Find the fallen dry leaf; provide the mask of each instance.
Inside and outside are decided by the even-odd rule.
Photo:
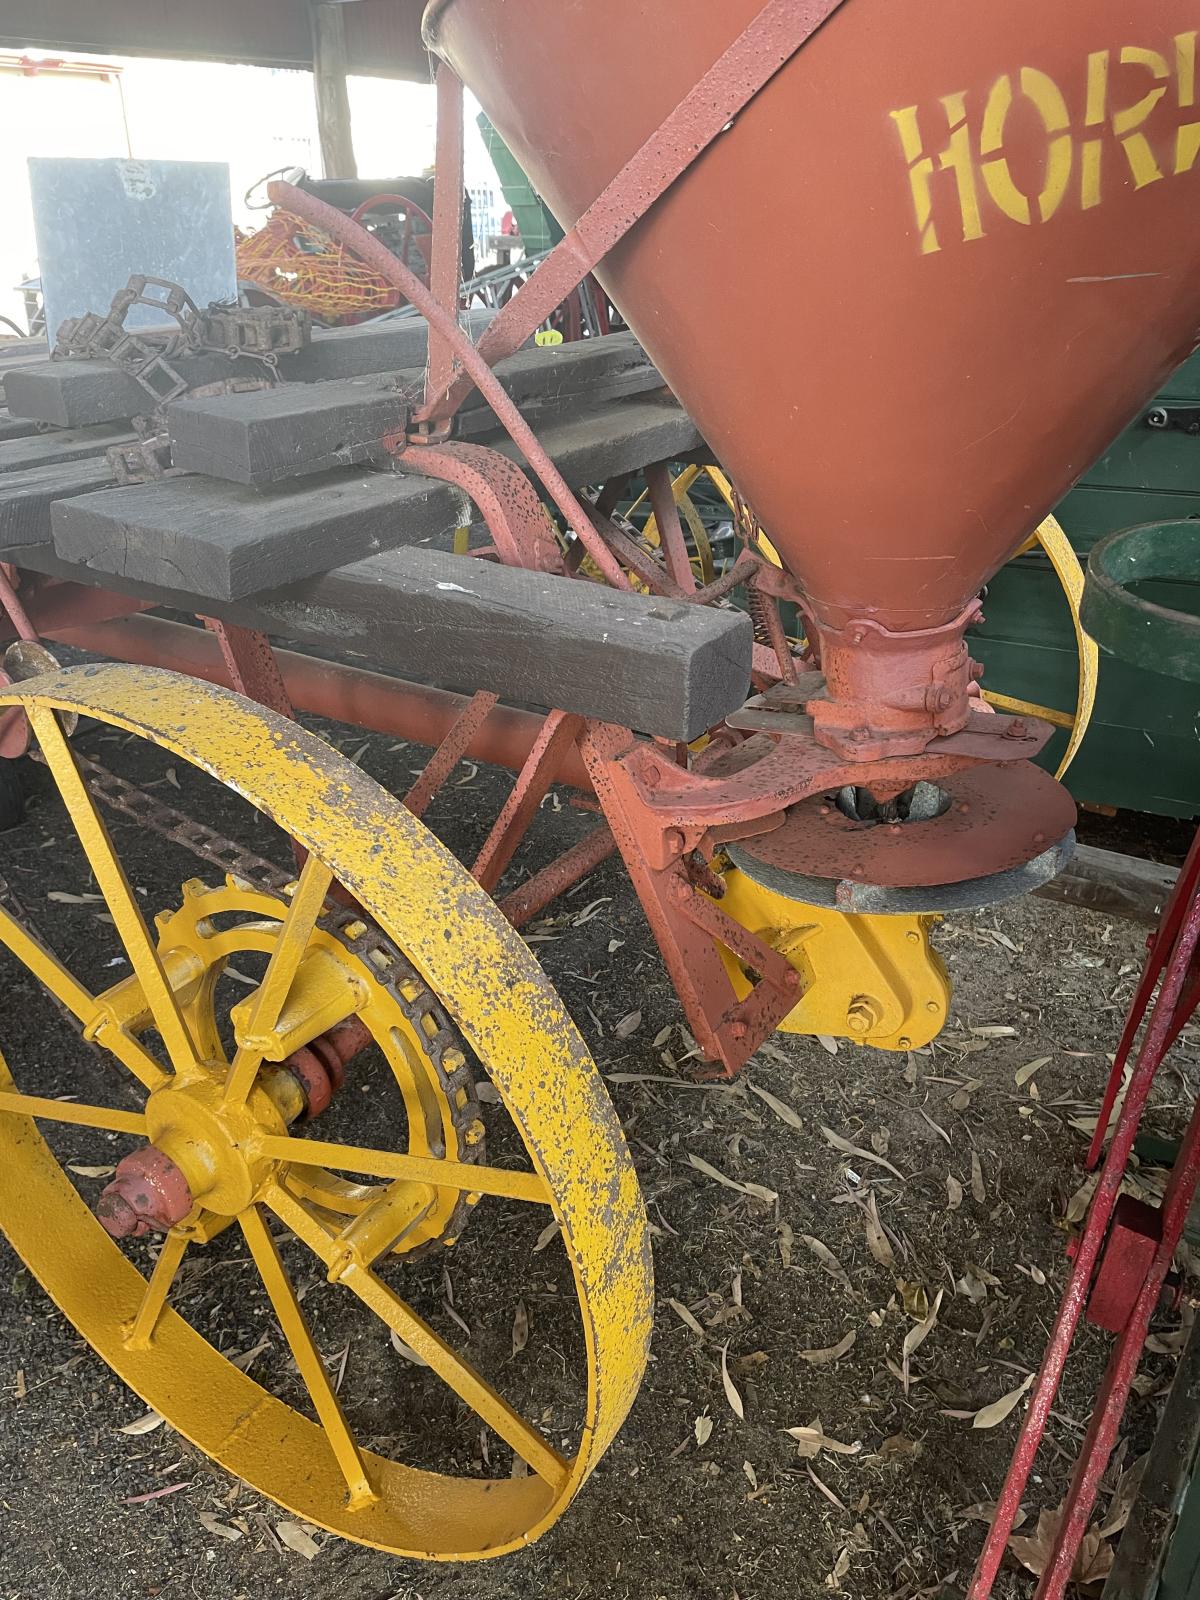
[[[976,1202],[982,1205],[986,1202],[987,1196],[984,1180],[981,1159],[977,1151],[972,1150],[971,1155],[971,1189],[972,1195]]]
[[[903,1385],[905,1394],[909,1393],[910,1381],[910,1359],[926,1340],[937,1324],[945,1290],[939,1289],[928,1315],[922,1322],[908,1331],[902,1345],[902,1363]]]
[[[780,1120],[797,1131],[804,1132],[804,1125],[798,1114],[786,1103],[768,1091],[748,1079],[745,1086],[769,1107]]]
[[[1040,1514],[1035,1534],[1031,1536],[1014,1535],[1009,1538],[1008,1547],[1020,1562],[1035,1575],[1040,1577],[1045,1570],[1053,1548],[1062,1514],[1062,1507]],[[1092,1528],[1085,1536],[1079,1548],[1071,1575],[1074,1582],[1083,1585],[1093,1585],[1102,1582],[1111,1570],[1114,1562],[1114,1551],[1105,1541],[1098,1529]]]
[[[522,1352],[527,1346],[529,1334],[529,1321],[527,1309],[523,1299],[519,1299],[515,1311],[512,1332],[512,1352],[514,1356]]]
[[[825,1449],[834,1454],[855,1455],[862,1451],[861,1440],[848,1445],[826,1435],[819,1416],[810,1425],[781,1430],[796,1442],[798,1455],[803,1459],[814,1459]]]
[[[820,1132],[832,1147],[840,1152],[879,1166],[890,1172],[902,1182],[906,1181],[903,1174],[887,1159],[853,1144],[829,1128],[822,1125]]]
[[[613,1031],[616,1037],[621,1040],[627,1039],[640,1028],[642,1021],[642,1012],[638,1010],[626,1015],[616,1024]]]
[[[697,1319],[687,1307],[674,1298],[670,1298],[667,1303],[676,1314],[693,1333],[703,1341],[705,1337],[705,1331]]]
[[[427,1361],[399,1337],[399,1335],[393,1330],[390,1335],[390,1342],[394,1351],[413,1365],[424,1368],[428,1366]]]
[[[803,1242],[829,1273],[844,1289],[847,1294],[853,1295],[853,1290],[848,1275],[835,1255],[822,1241],[810,1235],[805,1234],[801,1236]]]
[[[1030,1374],[1019,1387],[1006,1394],[996,1401],[974,1413],[971,1424],[974,1429],[990,1429],[1004,1422],[1012,1413],[1034,1382],[1035,1374]]]
[[[848,1352],[857,1342],[857,1333],[852,1329],[839,1343],[831,1347],[797,1352],[800,1358],[813,1366],[821,1367],[833,1364]]]
[[[535,1244],[533,1253],[541,1253],[557,1237],[561,1230],[561,1226],[556,1218],[542,1230]]]
[[[142,1416],[126,1425],[116,1430],[120,1434],[128,1436],[142,1436],[155,1430],[163,1424],[166,1419],[156,1411],[150,1410]]]
[[[833,1569],[826,1575],[825,1584],[827,1588],[836,1591],[841,1589],[841,1580],[849,1573],[851,1562],[850,1546],[843,1546]]]
[[[756,1183],[739,1181],[731,1178],[694,1153],[688,1152],[688,1161],[694,1168],[718,1183],[734,1191],[759,1200],[767,1204],[775,1204],[779,1197],[776,1192]]]
[[[67,1169],[74,1174],[89,1179],[97,1179],[111,1177],[116,1171],[115,1166],[91,1166],[72,1163],[67,1163]]]
[[[837,1039],[831,1036],[823,1035],[817,1035],[816,1038],[822,1048],[832,1055],[837,1055],[839,1047]]]
[[[922,1321],[928,1315],[929,1309],[928,1295],[924,1285],[919,1282],[913,1282],[900,1278],[897,1283],[906,1313],[916,1321]]]
[[[695,1418],[694,1431],[697,1446],[702,1447],[709,1439],[713,1430],[713,1422],[711,1417],[706,1413]]]
[[[242,1531],[228,1523],[221,1520],[213,1513],[201,1510],[198,1514],[198,1520],[207,1532],[232,1543],[238,1541],[243,1537]]]
[[[724,1390],[728,1403],[739,1420],[744,1420],[744,1405],[740,1394],[730,1376],[728,1368],[728,1343],[721,1348],[721,1373]]]
[[[870,1253],[877,1262],[886,1267],[893,1268],[895,1264],[895,1256],[890,1242],[879,1218],[877,1201],[873,1191],[867,1197],[863,1205],[866,1236]]]
[[[279,1539],[286,1547],[310,1562],[320,1553],[320,1547],[303,1524],[286,1521],[275,1524],[275,1531]]]
[[[964,1201],[964,1189],[962,1183],[952,1174],[948,1174],[946,1182],[947,1194],[947,1208],[952,1211],[959,1209]]]
[[[1041,1069],[1052,1061],[1053,1057],[1049,1056],[1043,1056],[1027,1063],[1018,1069],[1014,1075],[1016,1085],[1021,1088],[1032,1079]]]

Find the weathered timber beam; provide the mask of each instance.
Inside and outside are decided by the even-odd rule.
[[[109,448],[131,442],[137,436],[124,426],[102,425],[42,433],[32,432],[27,436],[4,439],[0,435],[0,475],[62,464],[93,457],[104,457]]]
[[[486,688],[512,704],[551,706],[672,740],[693,740],[743,703],[748,692],[753,633],[748,615],[732,610],[698,607],[563,577],[553,577],[427,549],[400,548],[320,576],[239,601],[220,600],[123,578],[104,578],[70,565],[43,547],[22,552],[22,564],[63,578],[94,583],[177,609],[223,618],[271,635],[362,657],[382,670],[467,693]]]
[[[1176,869],[1143,859],[1080,844],[1072,860],[1060,875],[1035,891],[1036,895],[1150,927],[1156,926],[1178,875]]]
[[[41,467],[0,475],[0,549],[18,552],[23,546],[47,546],[51,537],[51,506],[58,500],[105,491],[112,487],[112,476],[106,457],[98,456],[62,464]]]

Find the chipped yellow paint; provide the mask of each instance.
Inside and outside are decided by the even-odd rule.
[[[883,1049],[906,1050],[928,1044],[944,1027],[951,997],[950,979],[940,956],[930,946],[929,933],[940,919],[931,915],[884,915],[850,914],[792,901],[757,884],[732,866],[723,874],[726,889],[721,908],[791,962],[804,979],[803,998],[780,1024],[780,1031],[816,1036],[842,1037]],[[739,999],[750,993],[751,981],[731,952],[722,949],[723,959]]]
[[[66,1103],[28,1101],[0,1066],[0,1220],[11,1242],[59,1306],[131,1388],[220,1464],[304,1518],[352,1539],[400,1554],[437,1559],[475,1559],[517,1548],[541,1534],[570,1503],[613,1438],[635,1397],[647,1358],[654,1293],[644,1206],[619,1123],[586,1047],[533,955],[465,869],[391,796],[315,736],[227,691],[152,669],[106,664],[53,673],[0,695],[0,705],[23,705],[54,752],[52,768],[105,875],[102,882],[156,1021],[170,1028],[176,1084],[212,1071],[160,948],[148,942],[100,820],[90,822],[46,712],[51,709],[92,717],[150,740],[233,788],[326,864],[400,948],[446,1006],[485,1065],[528,1151],[558,1220],[576,1281],[588,1372],[579,1449],[566,1460],[427,1327],[374,1272],[355,1262],[345,1270],[345,1287],[403,1337],[534,1469],[526,1478],[455,1479],[361,1451],[342,1429],[312,1361],[306,1329],[270,1259],[257,1208],[264,1203],[297,1228],[320,1257],[334,1250],[333,1236],[298,1199],[267,1144],[256,1152],[272,1171],[240,1218],[322,1422],[311,1422],[230,1364],[168,1307],[169,1277],[182,1255],[181,1242],[207,1236],[189,1221],[180,1231],[148,1301],[147,1282],[93,1219],[36,1128],[35,1118]],[[144,1082],[154,1065],[133,1036],[12,922],[0,914],[0,939]],[[196,1113],[197,1122],[231,1115],[227,1097]],[[254,1119],[260,1092],[252,1092],[244,1114]],[[264,1130],[252,1137],[305,1144]]]

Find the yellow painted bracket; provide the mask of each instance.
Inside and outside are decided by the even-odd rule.
[[[947,970],[928,940],[937,916],[852,914],[790,900],[761,886],[732,866],[724,875],[723,910],[791,962],[805,981],[801,1000],[779,1025],[783,1032],[848,1039],[885,1050],[909,1050],[927,1044],[944,1028],[952,991]],[[734,955],[723,948],[722,957],[739,1000],[750,994],[751,978]]]

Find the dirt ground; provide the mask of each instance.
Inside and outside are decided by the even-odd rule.
[[[969,1573],[1018,1428],[1021,1388],[1037,1367],[1064,1278],[1067,1215],[1078,1216],[1082,1153],[1143,948],[1142,931],[1035,900],[948,922],[936,935],[957,989],[952,1023],[933,1048],[903,1057],[779,1036],[732,1086],[695,1083],[679,1009],[629,883],[611,862],[529,932],[605,1073],[645,1190],[653,1230],[658,1308],[652,1362],[629,1422],[568,1515],[530,1550],[485,1566],[431,1567],[388,1557],[312,1530],[214,1467],[168,1427],[122,1433],[146,1413],[60,1315],[6,1244],[0,1242],[0,1600],[335,1598],[339,1600],[721,1600],[913,1600]],[[454,1249],[407,1269],[403,1290],[434,1326],[497,1372],[515,1404],[567,1406],[577,1347],[564,1257],[516,1207],[484,1202]],[[492,1439],[486,1466],[477,1418],[392,1349],[381,1325],[347,1315],[313,1260],[286,1252],[353,1425],[374,1447],[450,1471],[508,1475],[510,1455]],[[44,772],[33,771],[27,822],[0,839],[0,869],[63,960],[97,988],[121,973],[114,934]],[[255,1351],[252,1375],[287,1398],[299,1399],[295,1373],[234,1229],[185,1272],[174,1304],[227,1354]],[[26,1091],[137,1103],[5,954],[3,1050]],[[161,798],[283,860],[278,836],[184,764],[92,726],[80,746]],[[1056,1408],[1022,1533],[1060,1501],[1104,1355],[1102,1338],[1086,1337]],[[133,823],[114,818],[111,830],[149,911],[177,906],[181,879],[214,874]],[[481,843],[508,780],[464,765],[428,818],[461,857]],[[1119,1521],[1118,1480],[1146,1448],[1179,1337],[1169,1316],[1146,1366],[1098,1521]],[[348,729],[323,730],[387,786],[403,791],[425,752]],[[556,794],[511,875],[514,882],[593,824]],[[1150,1121],[1157,1132],[1174,1131],[1198,1054],[1193,1034],[1159,1088]],[[126,1141],[59,1127],[50,1142],[73,1166],[110,1165]],[[718,1184],[691,1158],[778,1197],[771,1201]],[[1033,1582],[1013,1561],[997,1592],[1026,1596]],[[501,1107],[484,1105],[490,1138],[504,1148]],[[1096,1534],[1090,1573],[1100,1575],[1110,1539]],[[76,1187],[93,1200],[104,1179],[75,1174]],[[527,1343],[512,1338],[520,1301],[528,1322]]]

